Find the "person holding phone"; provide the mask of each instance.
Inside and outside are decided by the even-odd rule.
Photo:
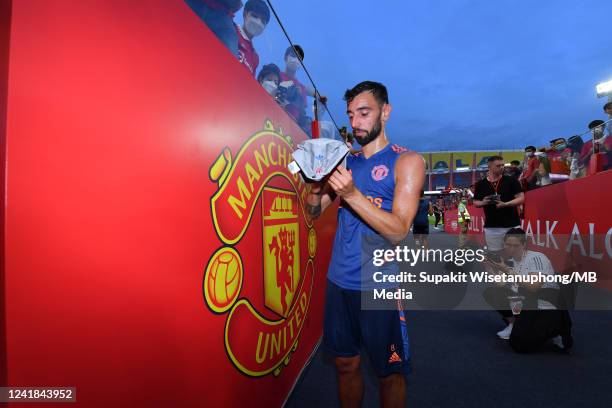
[[[542,282],[534,281],[491,286],[483,291],[484,300],[500,313],[507,326],[496,334],[502,339],[509,340],[511,346],[515,351],[523,353],[535,351],[551,339],[556,351],[568,352],[574,343],[571,333],[571,321],[566,302],[561,295],[559,284],[554,282]],[[527,249],[527,240],[525,231],[520,228],[513,228],[503,237],[504,249],[502,253],[486,253],[485,262],[497,273],[511,275],[555,275],[552,264],[545,254]],[[513,305],[513,298],[518,299],[518,305]]]
[[[524,203],[524,194],[518,181],[514,178],[503,174],[504,170],[504,157],[494,155],[488,158],[488,172],[486,177],[475,184],[474,206],[484,208],[485,220],[484,229],[486,244],[489,251],[498,252],[503,249],[503,240],[506,233],[512,228],[520,227],[520,221],[517,207]]]

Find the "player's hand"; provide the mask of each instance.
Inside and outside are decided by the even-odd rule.
[[[354,195],[357,191],[356,187],[355,187],[351,172],[342,166],[340,164],[336,169],[330,176],[328,181],[330,185],[336,194],[342,198],[347,199]]]
[[[496,208],[498,209],[507,207],[507,203],[500,201],[499,200],[496,204]]]

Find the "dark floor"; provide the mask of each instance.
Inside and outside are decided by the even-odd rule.
[[[498,314],[492,311],[419,311],[407,313],[408,327],[411,345],[413,371],[408,380],[408,406],[444,408],[477,407],[521,408],[538,407],[570,408],[587,407],[612,407],[612,312],[576,311],[572,313],[575,344],[571,355],[558,354],[546,348],[535,354],[523,355],[513,352],[506,341],[497,338],[496,332],[504,327]],[[319,349],[285,406],[290,408],[337,407],[338,403],[334,367]],[[377,381],[366,364],[364,407],[378,407]]]

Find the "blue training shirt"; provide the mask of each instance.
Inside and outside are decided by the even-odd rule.
[[[377,249],[392,248],[378,233],[367,225],[345,202],[341,201],[337,217],[338,223],[328,273],[328,278],[337,285],[345,289],[356,290],[368,290],[375,286],[371,276],[373,271],[386,270],[385,274],[392,273],[395,266],[390,264],[380,267],[372,266],[372,250]],[[377,207],[388,212],[392,211],[395,186],[395,162],[407,149],[393,144],[389,144],[367,159],[361,153],[347,157],[347,167],[351,172],[355,186]]]

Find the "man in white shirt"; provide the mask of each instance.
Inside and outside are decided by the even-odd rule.
[[[558,283],[537,281],[533,283],[526,282],[514,283],[509,285],[487,288],[483,294],[485,300],[499,312],[508,326],[497,334],[500,338],[510,340],[511,347],[518,352],[528,352],[536,350],[549,340],[552,340],[557,349],[568,352],[574,342],[571,336],[571,321],[567,310],[559,310],[558,306],[565,307]],[[526,250],[526,234],[521,228],[511,228],[504,237],[504,257],[508,259],[507,263],[502,260],[498,262],[492,259],[485,261],[491,268],[499,273],[519,275],[555,275],[553,267],[547,256],[541,252]],[[523,296],[522,309],[518,315],[509,310],[511,296]]]

